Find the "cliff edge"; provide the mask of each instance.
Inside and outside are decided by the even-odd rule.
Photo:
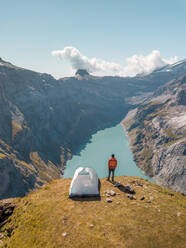
[[[186,194],[186,76],[183,76],[177,80],[173,80],[158,89],[150,99],[136,109],[128,113],[122,123],[127,131],[134,157],[134,159],[139,167],[148,175],[152,177],[159,184],[172,189]]]

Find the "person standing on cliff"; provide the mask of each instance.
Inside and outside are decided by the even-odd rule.
[[[112,174],[112,182],[114,182],[114,173],[117,166],[117,161],[114,154],[112,154],[112,155],[108,162],[108,167],[109,171],[107,172],[109,172],[107,180],[108,182],[110,180],[111,172]]]

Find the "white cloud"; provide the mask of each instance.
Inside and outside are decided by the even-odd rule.
[[[178,57],[172,57],[168,59],[165,59],[160,56],[160,52],[157,50],[153,50],[150,54],[146,55],[135,55],[126,59],[126,65],[107,61],[101,59],[93,58],[88,58],[80,53],[79,49],[72,47],[66,47],[62,50],[52,51],[52,56],[57,56],[61,59],[68,61],[71,65],[73,70],[81,69],[85,69],[91,73],[100,73],[103,75],[109,75],[130,76],[134,76],[140,73],[144,73],[147,74],[158,68],[165,66],[166,64],[170,64],[174,63],[178,61]]]
[[[161,58],[160,53],[158,50],[153,50],[151,53],[145,56],[143,55],[135,55],[131,57],[126,59],[126,61],[127,65],[123,67],[123,75],[130,76],[135,76],[136,74],[143,73],[147,74],[152,72],[154,70],[162,67],[168,64],[170,64],[174,63],[178,61],[178,57],[172,57],[169,59],[167,59]]]

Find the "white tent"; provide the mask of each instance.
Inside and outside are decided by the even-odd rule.
[[[73,177],[70,188],[69,197],[82,196],[80,197],[87,196],[99,196],[99,181],[98,177],[96,173],[93,169],[89,168],[80,167],[76,169],[76,170]]]

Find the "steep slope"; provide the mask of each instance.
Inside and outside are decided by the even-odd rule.
[[[65,161],[78,151],[79,146],[85,142],[94,131],[118,123],[126,114],[129,110],[145,100],[147,95],[151,94],[159,86],[173,78],[177,78],[185,69],[173,73],[169,72],[154,73],[144,77],[129,78],[111,77],[95,77],[90,75],[85,71],[78,71],[74,77],[60,79],[56,80],[51,76],[47,74],[43,74],[20,68],[0,59],[0,168],[0,176],[2,183],[0,191],[0,198],[19,196],[40,185],[61,176]]]
[[[79,247],[98,247],[102,248],[115,247],[122,247],[131,248],[135,247],[144,248],[154,247],[163,248],[184,248],[186,242],[185,229],[186,213],[185,209],[186,205],[186,200],[184,196],[179,193],[173,192],[139,178],[133,177],[119,177],[115,179],[125,186],[129,184],[131,188],[135,191],[135,195],[130,195],[113,186],[112,184],[103,179],[101,181],[101,199],[94,198],[72,199],[68,199],[68,192],[71,180],[67,179],[57,180],[49,184],[21,199],[14,199],[0,203],[0,207],[3,212],[4,224],[1,228],[0,237],[0,247],[15,248],[20,247],[25,248],[38,247],[52,248],[65,247],[72,248]],[[108,203],[105,191],[112,190],[117,194],[114,196],[109,196],[112,202]],[[5,215],[12,212],[15,206],[14,212],[7,222],[5,219]]]
[[[132,150],[134,154],[134,158],[140,168],[147,174],[154,178],[156,182],[162,185],[184,193],[186,195],[186,75],[177,80],[174,80],[159,88],[154,94],[152,98],[138,108],[130,112],[122,122],[127,130]]]

